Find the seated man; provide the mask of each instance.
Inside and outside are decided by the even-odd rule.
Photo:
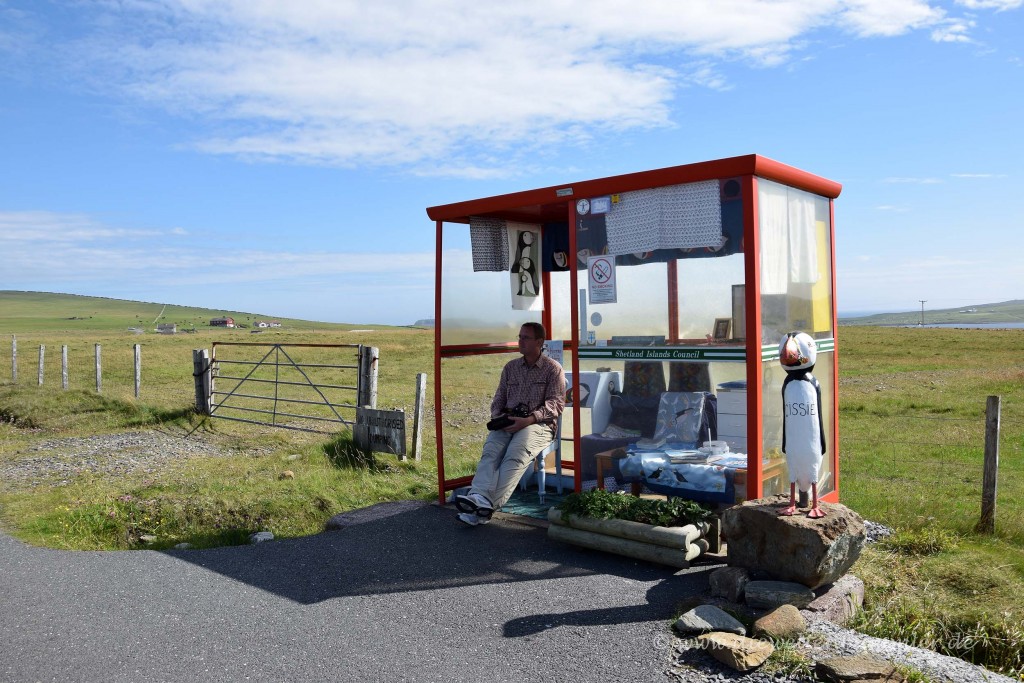
[[[490,410],[492,418],[508,416],[509,425],[490,431],[483,448],[483,453],[468,493],[456,497],[456,505],[461,512],[457,518],[471,526],[489,522],[492,513],[506,502],[535,457],[555,437],[556,421],[564,408],[566,381],[561,365],[542,353],[547,333],[542,324],[530,322],[523,325],[518,336],[519,351],[523,356],[505,364]]]

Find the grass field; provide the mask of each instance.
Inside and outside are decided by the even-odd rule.
[[[839,333],[840,401],[840,488],[842,502],[869,518],[897,529],[890,541],[867,549],[854,571],[868,584],[868,607],[859,625],[862,630],[943,650],[1019,677],[1024,671],[1024,620],[1019,597],[1024,591],[1024,457],[1024,330],[917,329],[843,326]],[[0,381],[0,465],[33,455],[31,446],[49,438],[157,428],[181,435],[194,428],[238,454],[227,458],[188,460],[156,477],[80,478],[65,487],[0,488],[0,521],[6,530],[31,543],[62,548],[133,548],[143,532],[158,537],[149,547],[165,547],[184,541],[203,546],[240,542],[253,530],[268,529],[281,536],[317,533],[331,514],[385,500],[434,497],[437,493],[432,414],[424,427],[425,455],[423,463],[400,463],[391,456],[361,459],[346,439],[218,421],[203,422],[189,410],[193,399],[191,351],[219,341],[252,339],[246,331],[201,329],[192,335],[131,335],[124,311],[95,309],[100,328],[69,329],[46,317],[20,318],[5,306],[0,311],[0,379],[9,378],[8,332],[17,333],[23,381],[16,386]],[[363,343],[380,348],[379,407],[413,409],[416,372],[432,373],[432,330],[355,326],[297,327],[256,335],[262,341],[297,343]],[[448,477],[471,473],[481,438],[479,426],[505,356],[445,360],[445,371],[465,378],[444,393]],[[98,397],[85,377],[68,392],[59,391],[59,377],[34,387],[35,347],[67,345],[87,363],[94,343],[103,343],[105,364],[116,367],[114,347],[143,346],[144,379],[141,400],[132,398],[130,381],[115,391],[112,379]],[[985,402],[990,394],[1002,397],[1002,435],[996,534],[985,537],[974,532],[980,511]],[[294,480],[277,479],[285,467],[295,472]]]

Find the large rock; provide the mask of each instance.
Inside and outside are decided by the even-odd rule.
[[[753,625],[753,636],[759,638],[773,640],[792,640],[797,638],[807,630],[807,623],[800,611],[792,605],[787,604],[779,607],[760,618]]]
[[[797,608],[807,607],[815,598],[815,593],[801,583],[783,581],[751,581],[746,584],[744,592],[745,602],[752,607],[762,609],[774,609],[783,605],[791,605]]]
[[[717,632],[699,636],[698,640],[703,648],[717,660],[738,671],[745,672],[755,669],[763,663],[774,651],[774,646],[767,642],[729,633]]]
[[[863,653],[858,655],[837,657],[818,661],[815,667],[815,673],[818,678],[826,683],[850,683],[875,682],[902,683],[905,679],[889,661]]]
[[[739,567],[723,567],[713,571],[709,576],[710,589],[712,596],[722,597],[730,602],[737,603],[743,600],[745,586],[749,580],[749,575],[746,569]]]
[[[825,518],[812,519],[801,513],[790,517],[780,517],[777,512],[788,504],[788,496],[776,496],[745,502],[722,512],[722,532],[727,544],[728,564],[767,574],[778,580],[799,582],[813,589],[836,581],[844,575],[858,558],[866,539],[863,519],[842,504],[821,503]]]
[[[852,574],[847,574],[831,585],[822,587],[816,592],[817,596],[811,603],[807,605],[806,610],[819,617],[843,627],[862,608],[865,595],[865,587],[862,581]]]
[[[674,626],[677,631],[683,634],[696,634],[718,631],[746,635],[746,628],[742,623],[720,608],[710,605],[701,605],[680,616]]]

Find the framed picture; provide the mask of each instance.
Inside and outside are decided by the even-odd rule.
[[[713,332],[712,336],[714,340],[726,340],[730,338],[729,334],[731,325],[731,318],[716,318],[714,324]]]

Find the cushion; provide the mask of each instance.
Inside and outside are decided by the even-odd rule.
[[[643,438],[652,438],[656,429],[661,396],[637,397],[618,394],[614,394],[610,397],[611,413],[609,424],[628,430],[638,430]]]
[[[661,395],[658,408],[656,429],[652,438],[658,443],[679,443],[697,446],[704,419],[705,394],[701,392],[667,392]]]

